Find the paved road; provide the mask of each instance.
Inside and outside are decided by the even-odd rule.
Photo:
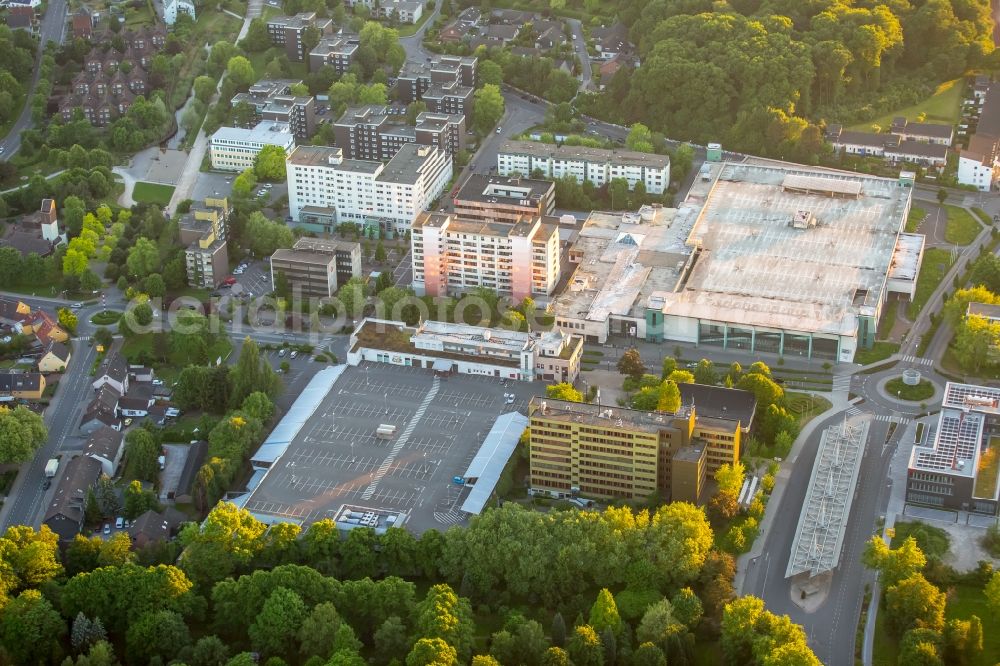
[[[576,19],[566,19],[572,29],[573,39],[575,50],[580,63],[580,73],[579,77],[581,84],[579,91],[585,91],[589,90],[591,85],[592,71],[588,50],[583,34],[581,22]]]
[[[33,126],[30,102],[40,76],[40,61],[46,44],[50,41],[61,44],[63,40],[66,27],[67,15],[67,0],[50,0],[47,10],[41,21],[39,29],[39,43],[31,85],[26,97],[27,101],[20,115],[4,139],[0,141],[3,156],[6,160],[20,148],[22,133]]]
[[[429,27],[432,26],[440,12],[441,2],[437,2],[432,13],[414,34],[400,39],[400,43],[403,47],[408,61],[425,62],[427,58],[434,54],[425,49],[422,44],[424,35]]]

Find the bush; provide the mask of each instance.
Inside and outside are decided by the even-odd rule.
[[[1000,558],[1000,526],[994,524],[989,527],[981,540],[981,544],[987,551],[991,557]]]

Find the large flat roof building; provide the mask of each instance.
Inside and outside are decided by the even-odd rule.
[[[405,143],[388,163],[377,161],[345,159],[341,148],[317,146],[299,146],[287,157],[287,173],[290,216],[298,220],[305,207],[333,209],[336,213],[337,222],[363,223],[374,219],[398,233],[404,233],[419,213],[444,192],[452,175],[452,155],[433,147]]]
[[[917,444],[911,452],[907,475],[906,502],[943,508],[996,515],[1000,494],[1000,388],[948,382],[945,387],[937,426],[932,435],[933,439],[925,445]]]
[[[217,170],[239,172],[253,167],[256,157],[265,146],[273,145],[280,147],[288,153],[295,147],[295,137],[290,126],[286,123],[264,120],[251,129],[228,127],[219,128],[210,139],[210,155],[212,168]]]
[[[560,248],[557,218],[522,217],[513,223],[462,219],[452,214],[437,212],[425,212],[418,215],[411,229],[411,241],[414,289],[420,295],[441,296],[464,293],[478,287],[485,287],[519,301],[526,297],[545,300],[554,292],[560,277]]]
[[[498,173],[502,176],[517,174],[528,177],[540,171],[544,178],[558,179],[570,175],[580,183],[587,181],[600,188],[615,179],[627,180],[630,189],[634,189],[637,182],[642,182],[648,194],[662,194],[670,185],[670,160],[669,156],[622,150],[612,150],[566,145],[557,145],[526,141],[507,141],[501,146],[498,156]]]
[[[361,250],[359,242],[353,242],[303,237],[296,241],[292,248],[280,248],[271,256],[270,263],[272,284],[277,284],[278,273],[283,273],[291,289],[307,296],[331,297],[341,285],[351,278],[361,274]]]

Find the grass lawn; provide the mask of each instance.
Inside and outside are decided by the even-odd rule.
[[[100,326],[106,326],[118,323],[123,313],[119,311],[109,310],[104,310],[93,315],[90,319],[92,324]]]
[[[899,649],[898,640],[890,634],[886,614],[883,609],[879,609],[876,618],[873,645],[873,657],[872,662],[873,666],[897,666]]]
[[[910,120],[916,120],[921,113],[926,114],[926,122],[933,123],[956,124],[960,116],[964,84],[962,78],[941,83],[932,95],[918,104],[893,111],[875,119],[851,126],[850,130],[871,131],[873,124],[881,127],[883,131],[889,128],[894,117],[902,116]]]
[[[866,365],[887,359],[888,358],[899,351],[900,344],[884,341],[876,341],[871,349],[857,349],[854,359],[854,362],[862,365]]]
[[[891,542],[890,547],[894,549],[902,545],[906,538],[912,536],[916,541],[921,550],[929,557],[942,558],[948,552],[950,545],[950,538],[947,532],[943,529],[919,522],[896,522],[894,528],[894,535]]]
[[[165,206],[169,203],[175,188],[173,186],[146,182],[136,182],[132,196],[134,200],[139,203],[150,203]]]
[[[886,303],[881,316],[878,327],[877,336],[878,340],[884,340],[889,338],[896,321],[899,305],[898,301],[893,300]]]
[[[915,402],[925,400],[934,395],[934,386],[930,381],[922,379],[917,385],[909,385],[904,383],[902,377],[897,377],[888,381],[885,386],[885,390],[891,395],[895,394],[898,395],[898,399]]]
[[[803,427],[814,417],[830,408],[832,405],[828,400],[822,397],[807,393],[786,391],[785,394],[785,399],[788,410],[797,416],[799,427]]]
[[[983,590],[972,585],[964,584],[958,584],[951,588],[946,609],[946,619],[967,619],[973,615],[977,615],[983,623],[983,650],[979,657],[970,662],[970,666],[991,666],[996,663],[997,657],[1000,653],[1000,616],[990,611]]]
[[[905,231],[908,233],[914,233],[917,229],[920,223],[927,214],[925,209],[914,206],[911,209],[908,215],[905,227]]]
[[[426,22],[434,11],[425,9],[420,19],[416,23],[404,25],[397,28],[400,37],[406,37],[414,35]]]
[[[981,224],[965,209],[950,205],[946,206],[947,216],[945,235],[945,240],[949,243],[957,245],[968,245],[973,242],[982,230]]]
[[[915,297],[910,308],[909,316],[914,319],[929,299],[954,261],[951,252],[942,248],[927,248],[925,252],[918,277]]]

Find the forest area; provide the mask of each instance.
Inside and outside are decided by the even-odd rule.
[[[703,143],[717,140],[733,150],[814,163],[823,149],[823,130],[828,123],[860,123],[929,97],[938,85],[976,70],[994,70],[999,63],[993,44],[989,0],[620,0],[617,17],[627,26],[641,65],[633,70],[622,68],[603,92],[588,95],[581,104],[589,113],[628,125],[639,121],[669,137]]]

